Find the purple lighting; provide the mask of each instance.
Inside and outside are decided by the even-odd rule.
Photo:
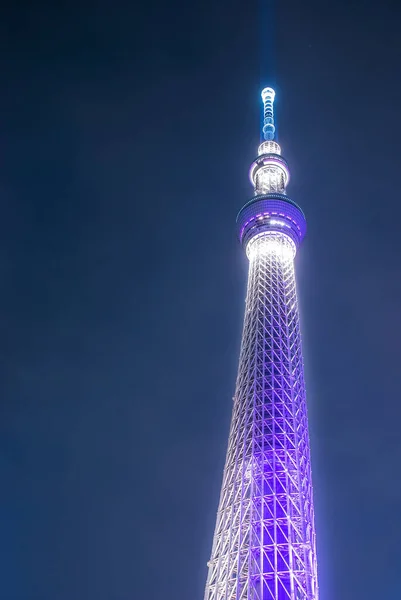
[[[287,197],[283,175],[283,158],[272,156],[271,149],[281,149],[274,140],[273,90],[269,88],[261,93],[265,104],[264,133],[269,154],[261,155],[253,180],[256,195],[240,210],[237,219],[238,236],[249,258],[249,273],[242,340],[229,440],[204,600],[318,600],[317,569],[309,439],[300,329],[294,263],[294,256],[306,232],[306,222],[302,210]]]

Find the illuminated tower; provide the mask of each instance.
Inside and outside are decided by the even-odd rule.
[[[255,191],[253,198],[242,207],[237,218],[238,235],[249,260],[249,274],[242,341],[227,454],[205,595],[205,600],[318,600],[314,520],[307,413],[294,265],[294,257],[307,229],[304,213],[285,193],[289,178],[289,168],[274,137],[275,132],[273,108],[275,93],[270,87],[262,91],[264,110],[263,140],[250,170],[250,179]]]

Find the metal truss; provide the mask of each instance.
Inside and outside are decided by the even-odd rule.
[[[314,520],[307,414],[298,309],[293,258],[295,245],[285,234],[271,232],[251,240],[247,249],[250,263],[244,327],[231,426],[220,500],[205,595],[205,600],[318,600]]]

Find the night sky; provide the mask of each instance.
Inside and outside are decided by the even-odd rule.
[[[247,262],[235,237],[235,216],[252,192],[246,174],[259,142],[260,88],[275,84],[278,137],[293,174],[288,194],[303,207],[308,219],[309,232],[296,260],[303,332],[312,446],[321,600],[372,600],[401,597],[401,155],[400,10],[395,2],[278,0],[276,11],[253,1],[228,0],[127,2],[59,0],[53,3],[15,2],[0,11],[0,326],[0,598],[9,600],[202,600],[231,413],[243,315]]]

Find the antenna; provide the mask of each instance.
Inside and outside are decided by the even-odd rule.
[[[275,132],[274,120],[274,116],[273,105],[275,96],[275,92],[271,87],[267,87],[263,89],[261,94],[264,106],[264,116],[263,135],[265,140],[273,140]]]

